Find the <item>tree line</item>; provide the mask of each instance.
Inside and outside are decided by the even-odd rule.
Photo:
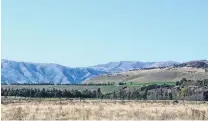
[[[172,85],[167,85],[165,84],[161,85],[151,84],[153,85],[149,85],[138,88],[135,88],[131,89],[126,86],[124,86],[118,90],[110,93],[105,94],[103,97],[103,98],[110,99],[125,100],[146,100],[147,98],[147,94],[148,90],[150,90],[160,88],[171,88],[174,86]]]
[[[13,83],[9,84],[5,83],[0,83],[3,85],[65,85],[80,86],[104,86],[115,85],[115,82],[110,82],[106,83],[101,83],[91,84],[93,83],[85,84],[61,84],[47,83],[30,83],[32,84],[26,83]]]
[[[37,98],[90,98],[109,99],[118,99],[122,100],[127,99],[146,99],[147,97],[147,92],[148,90],[162,87],[170,87],[170,85],[150,85],[146,86],[143,86],[143,87],[131,90],[125,86],[122,86],[119,90],[115,90],[114,92],[104,94],[102,93],[100,88],[97,89],[92,91],[87,89],[82,91],[78,90],[71,90],[67,89],[61,90],[53,88],[54,89],[44,89],[46,88],[38,89],[32,89],[25,88],[19,89],[7,88],[9,89],[3,88],[1,88],[1,95],[4,96],[26,97]]]
[[[208,79],[198,80],[187,80],[186,78],[182,78],[180,81],[176,81],[176,86],[188,86],[192,85],[193,86],[197,86],[201,87],[208,86]]]
[[[41,98],[100,98],[102,95],[100,88],[99,88],[96,90],[92,91],[87,89],[82,91],[76,90],[66,90],[68,89],[61,90],[53,88],[54,89],[44,89],[46,88],[40,89],[25,89],[27,88],[19,89],[7,89],[1,88],[1,95],[3,96],[7,96],[24,97]]]

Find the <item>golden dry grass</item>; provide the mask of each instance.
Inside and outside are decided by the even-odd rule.
[[[29,102],[27,101],[18,102],[6,104],[1,104],[1,119],[4,120],[44,120],[44,119],[51,120],[99,120],[103,119],[116,120],[122,120],[120,119],[129,120],[139,120],[143,119],[154,120],[168,119],[173,120],[179,119],[194,120],[208,120],[208,104],[194,104],[186,103],[172,104],[171,102],[167,103],[161,101],[157,102],[134,101],[128,102],[123,103],[119,101],[87,101],[83,102],[75,101],[70,102],[68,101],[62,101],[61,103],[58,101],[44,101],[40,102],[34,101]]]

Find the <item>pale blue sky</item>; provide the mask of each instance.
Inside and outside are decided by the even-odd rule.
[[[123,60],[128,61],[166,61],[171,60],[180,62],[199,59],[208,59],[208,0],[2,0],[2,58],[11,60],[37,62],[48,63],[56,63],[68,66],[87,66],[110,62],[111,61],[119,61]]]

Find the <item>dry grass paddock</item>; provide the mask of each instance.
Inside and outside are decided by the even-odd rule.
[[[1,119],[4,120],[45,120],[43,119],[52,120],[99,120],[103,119],[114,120],[118,120],[122,119],[129,120],[139,120],[143,119],[154,120],[168,119],[173,120],[179,119],[186,120],[208,120],[208,104],[200,104],[192,103],[186,102],[188,103],[183,103],[179,102],[178,104],[173,104],[171,100],[171,102],[160,101],[156,102],[146,101],[132,101],[128,102],[128,101],[124,102],[118,101],[86,101],[82,102],[76,101],[40,101],[42,102],[34,101],[23,100],[19,102],[7,103],[1,103]]]

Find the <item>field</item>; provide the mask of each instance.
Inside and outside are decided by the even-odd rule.
[[[47,100],[22,100],[18,101],[13,101],[5,102],[1,104],[1,119],[4,120],[45,120],[43,119],[52,120],[100,120],[104,119],[115,120],[137,120],[144,119],[155,120],[168,119],[173,120],[177,119],[190,120],[208,120],[208,104],[200,102],[180,102],[174,105],[172,101],[124,101],[126,102],[111,100],[102,100],[102,102],[99,100],[74,101],[76,100],[70,101],[63,101],[55,100],[51,101]]]
[[[208,102],[192,101],[179,101],[179,103],[173,103],[173,100],[171,101],[166,100],[166,101],[134,100],[109,100],[105,99],[101,100],[97,98],[87,98],[80,100],[77,98],[57,98],[56,96],[51,98],[38,98],[7,96],[3,96],[1,104],[1,119],[4,120],[106,120],[104,119],[111,120],[164,120],[168,119],[173,120],[208,120]],[[115,85],[107,85],[103,86],[87,85],[52,85],[2,85],[1,88],[6,89],[20,89],[24,88],[31,89],[37,88],[40,89],[50,89],[54,88],[62,90],[64,89],[75,90],[96,90],[100,88],[102,93],[106,93],[115,91],[120,90],[124,86]],[[126,86],[130,89],[139,88],[143,85],[147,85],[151,83],[145,82],[127,82],[125,86]],[[156,82],[156,81],[150,84],[162,84],[165,82]],[[166,84],[174,85],[176,83],[170,82],[171,83],[166,82]],[[113,99],[118,99],[117,97]]]

